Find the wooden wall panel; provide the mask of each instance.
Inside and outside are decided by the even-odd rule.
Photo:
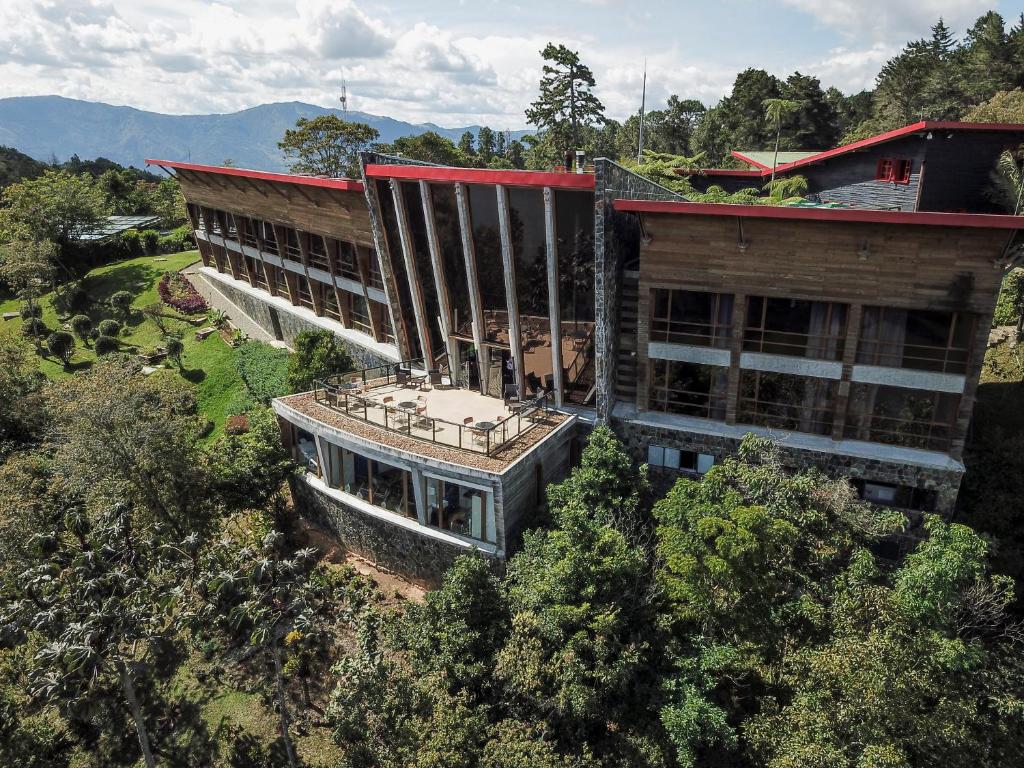
[[[304,186],[238,177],[223,177],[191,171],[179,171],[178,176],[185,199],[194,204],[263,219],[269,222],[293,227],[310,232],[334,237],[369,247],[374,245],[366,201],[364,193]]]
[[[661,286],[754,295],[767,295],[883,306],[927,308],[982,313],[989,311],[1003,273],[994,266],[1009,238],[1006,231],[838,222],[790,221],[644,213],[644,226],[652,241],[641,249],[641,290]]]

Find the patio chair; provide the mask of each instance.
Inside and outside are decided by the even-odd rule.
[[[442,387],[442,375],[440,369],[432,369],[428,371],[428,378],[429,382],[432,387]]]
[[[393,402],[394,401],[394,397],[389,395],[383,398],[382,402],[385,404],[389,404]]]

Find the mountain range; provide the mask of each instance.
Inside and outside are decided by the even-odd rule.
[[[336,114],[347,120],[369,124],[380,132],[380,142],[390,142],[399,137],[434,131],[456,142],[465,131],[478,132],[479,125],[445,128],[429,123],[416,124],[356,111],[342,111],[299,102],[269,103],[228,114],[173,115],[56,96],[31,96],[0,98],[0,145],[10,146],[38,160],[49,161],[55,157],[62,162],[75,153],[84,160],[104,157],[121,164],[142,167],[146,157],[216,164],[229,159],[238,167],[277,171],[288,170],[277,146],[286,129],[292,127],[299,117],[311,118],[324,114]],[[528,131],[512,131],[511,138],[519,138]]]

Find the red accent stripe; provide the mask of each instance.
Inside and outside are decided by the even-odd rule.
[[[1024,229],[1024,218],[1010,215],[886,211],[865,209],[800,208],[785,206],[770,206],[711,203],[700,203],[615,199],[613,203],[614,210],[622,212],[637,212],[799,220],[838,222],[851,222],[1001,229],[1011,230]]]
[[[580,174],[515,170],[505,170],[409,165],[367,164],[365,170],[367,177],[376,178],[389,178],[477,184],[498,184],[510,186],[551,187],[588,190],[593,191],[595,184],[594,175],[589,173]]]
[[[240,177],[308,186],[336,189],[355,192],[362,192],[364,188],[361,182],[349,179],[319,177],[259,171],[230,167],[205,165],[156,159],[145,159],[146,165],[153,165],[185,170]]]

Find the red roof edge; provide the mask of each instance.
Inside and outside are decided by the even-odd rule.
[[[770,172],[771,167],[757,161],[745,155],[741,151],[734,150],[730,152],[731,156],[744,162],[754,166],[759,169]]]
[[[156,159],[146,159],[144,164],[197,172],[208,173],[254,179],[356,192],[362,192],[364,188],[360,181],[344,178],[331,178],[260,171],[223,166],[214,166],[175,161]]]
[[[374,164],[366,164],[365,171],[368,178],[396,178],[400,179],[487,184],[498,184],[510,186],[552,187],[593,191],[595,185],[595,176],[591,173],[569,173],[514,170],[502,170],[436,166]]]
[[[659,201],[616,199],[612,202],[615,211],[719,216],[838,222],[871,223],[999,229],[1012,230],[1024,229],[1024,217],[1007,215],[888,211],[867,209],[809,208],[718,203],[695,203],[676,201]]]

